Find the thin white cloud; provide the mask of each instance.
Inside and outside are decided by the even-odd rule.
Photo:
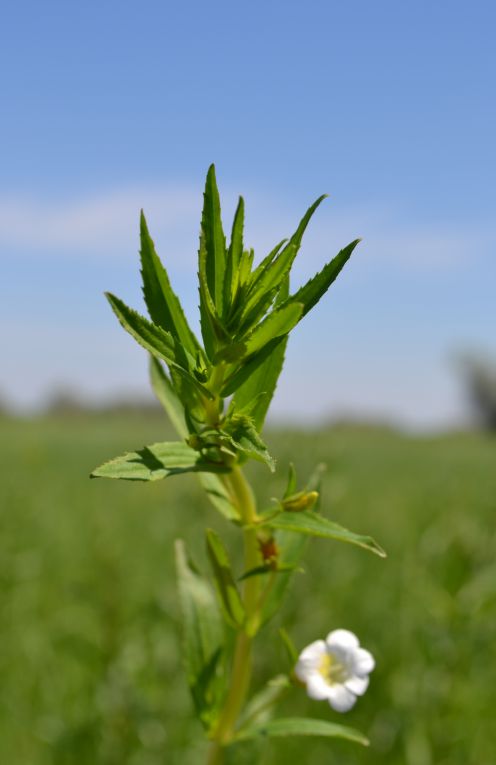
[[[202,196],[197,188],[179,185],[174,187],[130,188],[101,193],[81,200],[63,201],[0,197],[0,250],[15,249],[17,257],[50,252],[53,256],[110,258],[126,254],[134,256],[138,240],[138,216],[140,208],[144,208],[159,251],[171,258],[179,269],[190,273],[196,269],[196,250]],[[318,267],[343,245],[360,235],[365,239],[363,247],[376,261],[416,270],[457,268],[473,260],[476,253],[483,256],[495,247],[496,231],[491,226],[475,231],[466,223],[458,228],[442,226],[405,224],[399,210],[375,206],[343,210],[331,199],[316,215],[306,235],[302,272]],[[303,211],[283,208],[279,202],[256,193],[248,197],[248,241],[261,256],[283,236],[291,233]],[[226,193],[226,228],[234,205],[236,194]]]

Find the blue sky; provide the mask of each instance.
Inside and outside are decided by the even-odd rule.
[[[464,416],[463,400],[452,363],[458,350],[471,346],[495,352],[496,225],[494,215],[496,154],[495,57],[493,38],[496,8],[492,2],[333,2],[146,2],[17,2],[4,9],[0,58],[4,110],[0,126],[2,169],[0,176],[0,318],[2,322],[0,392],[19,407],[38,406],[54,387],[72,388],[95,400],[147,389],[146,358],[116,324],[101,294],[108,288],[140,308],[137,257],[138,210],[143,205],[160,252],[192,316],[196,310],[195,261],[203,179],[209,163],[215,160],[228,228],[237,193],[244,193],[247,205],[247,238],[262,255],[292,229],[310,202],[323,191],[331,197],[319,211],[301,253],[297,279],[304,279],[357,234],[365,240],[327,299],[295,332],[274,407],[275,416],[318,419],[349,412],[394,418],[417,427],[450,424]]]

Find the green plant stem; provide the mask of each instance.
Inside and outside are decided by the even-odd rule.
[[[259,581],[257,577],[251,577],[245,581],[243,596],[246,615],[246,623],[238,632],[235,643],[231,675],[231,683],[213,738],[209,754],[208,765],[220,765],[224,760],[224,747],[232,738],[235,725],[249,690],[252,668],[252,642],[259,624]],[[225,480],[234,501],[239,511],[241,520],[245,527],[243,528],[246,571],[260,564],[260,553],[255,529],[249,526],[257,520],[256,506],[252,490],[240,468],[236,466]]]

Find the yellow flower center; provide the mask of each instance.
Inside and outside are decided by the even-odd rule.
[[[325,653],[322,657],[318,669],[319,672],[328,684],[331,685],[338,683],[342,683],[346,679],[347,675],[346,669],[343,664],[338,661],[330,653]]]

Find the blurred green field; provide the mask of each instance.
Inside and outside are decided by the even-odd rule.
[[[205,749],[199,725],[194,721],[182,673],[172,548],[174,538],[183,537],[204,564],[202,532],[205,522],[218,528],[224,523],[206,501],[194,476],[177,477],[151,485],[87,480],[91,468],[126,449],[165,439],[162,418],[91,416],[67,419],[1,420],[1,503],[0,762],[12,765],[202,765]],[[275,431],[267,438],[280,464],[275,477],[260,465],[250,472],[264,504],[281,491],[289,459],[293,459],[303,479],[320,460],[330,466],[323,488],[323,512],[352,529],[373,535],[389,552],[386,561],[351,546],[319,540],[310,545],[305,574],[296,578],[282,618],[299,648],[339,626],[353,629],[378,660],[369,691],[349,714],[341,716],[296,689],[280,709],[281,713],[319,716],[359,727],[371,737],[370,749],[320,740],[291,740],[269,745],[265,762],[274,765],[291,762],[309,765],[494,765],[496,761],[496,468],[496,441],[482,435],[464,434],[432,438],[410,438],[380,429],[344,427],[309,433]],[[258,639],[258,682],[286,668],[274,621]]]

